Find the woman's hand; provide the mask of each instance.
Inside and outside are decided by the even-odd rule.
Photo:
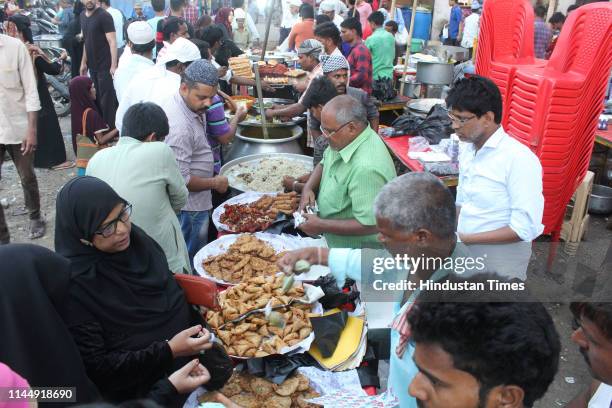
[[[168,343],[172,352],[174,358],[179,357],[192,356],[198,354],[202,351],[209,349],[214,345],[210,341],[210,333],[200,325],[196,325],[180,332],[173,337]]]
[[[209,371],[202,365],[200,363],[198,359],[194,359],[172,374],[168,378],[179,394],[184,394],[192,392],[199,386],[207,383],[211,378]]]

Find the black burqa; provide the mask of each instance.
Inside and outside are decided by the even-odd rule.
[[[139,227],[131,224],[130,245],[126,250],[113,254],[100,251],[86,243],[92,241],[95,232],[117,204],[126,203],[109,185],[97,178],[85,176],[73,179],[64,186],[57,197],[55,239],[56,250],[72,262],[71,299],[66,319],[80,349],[88,372],[105,397],[115,400],[145,397],[154,383],[186,363],[189,359],[172,359],[166,340],[188,327],[202,322],[188,305],[183,292],[168,269],[166,258],[160,246]],[[222,385],[230,374],[225,373],[232,363],[224,352],[216,361],[215,354],[207,351],[201,360],[213,377],[213,386]],[[100,331],[100,339],[91,339],[91,331]],[[80,337],[78,332],[89,337]],[[92,347],[98,349],[91,353]]]
[[[163,251],[142,229],[131,223],[130,244],[126,250],[113,254],[100,251],[92,246],[86,245],[80,240],[92,241],[95,232],[117,204],[127,203],[105,182],[94,177],[79,177],[68,182],[58,194],[56,208],[55,248],[57,252],[71,261],[73,271],[71,293],[82,308],[71,311],[70,324],[81,324],[93,317],[107,327],[123,331],[138,332],[152,327],[161,330],[167,325],[173,326],[172,321],[175,317],[180,320],[181,313],[188,309],[184,294],[169,272]],[[166,335],[173,336],[178,330],[172,331]]]
[[[79,352],[68,329],[62,320],[60,313],[67,300],[70,277],[70,264],[66,259],[43,247],[29,244],[12,244],[0,247],[0,337],[0,360],[25,379],[34,387],[52,387],[67,386],[76,387],[77,402],[84,403],[97,399],[98,393],[86,374]],[[39,406],[58,406],[67,404],[43,404],[39,402]]]
[[[36,56],[33,60],[37,82],[37,87],[41,108],[38,112],[37,125],[37,138],[38,142],[37,149],[34,156],[34,167],[39,168],[49,168],[66,162],[66,154],[64,142],[58,119],[52,99],[49,93],[47,80],[45,74],[54,76],[61,74],[63,64],[49,61],[48,58],[41,56]],[[32,44],[34,43],[30,26],[30,21],[28,17],[23,15],[14,15],[8,19],[17,26],[18,31],[24,36],[26,42]]]

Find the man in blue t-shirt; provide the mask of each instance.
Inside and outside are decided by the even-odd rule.
[[[445,45],[459,46],[459,43],[457,39],[459,31],[459,27],[462,19],[462,13],[460,7],[455,0],[449,0],[449,5],[451,8],[449,21],[448,28],[448,38],[444,41]]]

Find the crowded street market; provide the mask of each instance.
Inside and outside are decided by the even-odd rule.
[[[612,408],[612,129],[612,2],[585,0],[0,0],[0,408],[50,407],[197,408]]]

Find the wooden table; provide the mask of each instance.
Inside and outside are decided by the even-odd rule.
[[[411,99],[405,96],[398,96],[391,100],[381,103],[379,108],[379,112],[389,111],[402,110],[402,114],[405,106]]]
[[[609,148],[612,148],[612,128],[609,127],[607,130],[596,130],[595,135],[595,142],[599,144],[603,145]]]
[[[408,153],[409,145],[408,141],[411,136],[403,136],[388,138],[380,136],[384,143],[395,157],[411,171],[420,172],[424,171],[423,165],[417,160],[409,158]],[[440,180],[449,187],[457,186],[458,182],[458,177],[454,175],[447,176],[439,176]]]

